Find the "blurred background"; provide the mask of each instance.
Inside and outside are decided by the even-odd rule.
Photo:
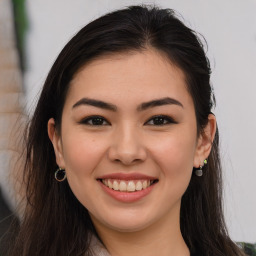
[[[11,128],[18,122],[20,128],[25,121],[32,114],[46,76],[57,55],[63,47],[74,34],[87,23],[105,13],[119,8],[134,4],[155,4],[161,7],[171,8],[177,11],[186,25],[200,33],[206,38],[208,45],[207,54],[210,60],[212,68],[212,80],[217,102],[217,106],[214,111],[216,115],[220,131],[221,153],[223,163],[224,189],[224,203],[225,215],[232,240],[256,243],[256,99],[256,0],[192,0],[160,0],[156,1],[116,0],[72,0],[0,0],[0,187],[1,191],[0,212],[0,236],[6,229],[11,219],[10,215],[16,207],[19,200],[19,190],[13,182],[13,178],[19,168],[14,163],[23,150],[21,144],[15,139],[21,136],[21,129],[13,132]]]

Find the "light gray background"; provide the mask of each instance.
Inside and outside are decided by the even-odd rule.
[[[32,113],[39,91],[52,64],[60,50],[75,33],[88,22],[109,11],[132,4],[149,3],[155,3],[162,7],[168,7],[176,10],[185,18],[185,23],[195,30],[203,34],[208,43],[208,56],[211,62],[213,72],[212,80],[217,100],[217,106],[215,110],[221,135],[221,149],[224,171],[225,195],[225,215],[231,237],[237,241],[256,242],[256,108],[255,104],[256,92],[256,0],[170,0],[154,1],[86,0],[27,0],[27,4],[30,28],[27,39],[27,70],[25,74],[26,97],[28,101],[27,106],[28,111]]]

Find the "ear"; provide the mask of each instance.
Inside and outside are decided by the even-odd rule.
[[[215,136],[216,130],[216,119],[214,115],[213,114],[209,114],[208,118],[208,122],[207,124],[201,133],[198,139],[196,151],[194,159],[194,167],[198,168],[201,165],[203,165],[204,160],[207,159],[211,151],[213,141]]]
[[[61,168],[65,169],[65,162],[63,157],[63,153],[62,146],[61,137],[58,133],[55,126],[55,121],[52,117],[48,122],[48,135],[53,145],[55,153],[56,161],[57,165]]]

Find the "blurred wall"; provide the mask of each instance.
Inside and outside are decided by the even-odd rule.
[[[239,241],[256,242],[256,236],[256,117],[255,94],[256,96],[256,0],[244,0],[196,0],[192,1],[180,0],[139,1],[99,0],[78,0],[74,1],[66,0],[27,0],[30,27],[27,39],[27,71],[25,75],[25,80],[27,100],[27,110],[32,113],[39,91],[52,64],[61,49],[77,30],[93,19],[108,11],[133,4],[148,3],[155,3],[163,7],[173,8],[182,14],[187,25],[204,35],[208,43],[208,56],[211,62],[213,71],[212,80],[217,100],[217,107],[215,111],[218,121],[221,137],[221,147],[224,172],[225,194],[225,214],[231,236],[234,240]]]
[[[23,163],[20,157],[24,149],[23,146],[22,141],[24,126],[26,118],[23,112],[23,91],[21,74],[14,30],[12,7],[11,0],[0,0],[0,190],[10,209],[14,210],[22,194],[19,186],[21,169]],[[2,208],[0,208],[1,213],[3,214]],[[2,224],[1,219],[0,224]]]

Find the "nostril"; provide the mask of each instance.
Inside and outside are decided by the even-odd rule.
[[[145,148],[137,141],[138,142],[133,144],[129,143],[117,144],[117,143],[110,146],[108,150],[108,159],[117,163],[121,162],[125,165],[129,165],[143,161],[145,161],[147,157],[147,154]]]
[[[140,162],[141,161],[142,161],[141,159],[137,158],[135,159],[126,157],[124,158],[119,159],[117,158],[113,160],[116,162],[121,163],[125,165],[129,165]]]

